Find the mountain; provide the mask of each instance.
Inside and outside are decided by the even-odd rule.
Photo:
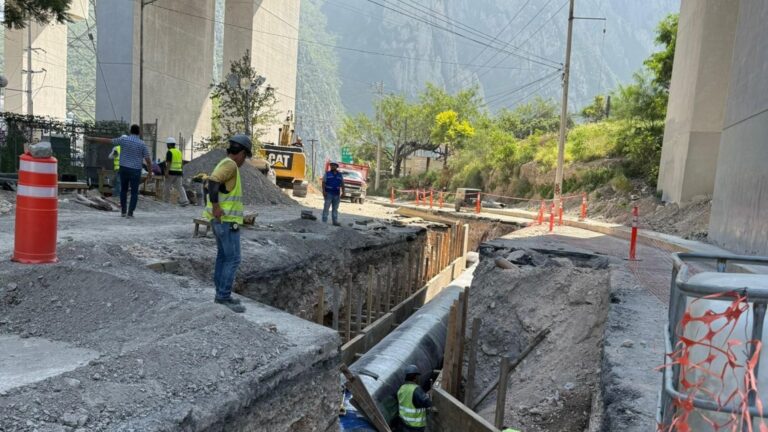
[[[568,8],[568,0],[302,0],[302,36],[309,25],[312,32],[335,42],[323,45],[301,42],[299,85],[303,95],[310,96],[316,89],[324,95],[296,108],[299,118],[320,116],[326,120],[339,108],[327,105],[328,92],[338,87],[340,100],[346,113],[370,112],[374,93],[372,83],[383,82],[385,92],[414,96],[430,81],[451,91],[477,84],[491,111],[521,103],[535,94],[560,100],[561,94],[558,69],[564,61]],[[629,82],[644,60],[654,49],[654,34],[657,23],[668,14],[679,10],[679,0],[576,0],[575,16],[602,18],[607,20],[575,20],[574,27],[569,110],[576,111],[588,103],[597,94],[609,91],[621,83]],[[311,72],[318,68],[312,62],[313,51],[325,51],[322,61],[335,63],[337,72],[319,76]],[[333,139],[333,133],[313,129],[305,122],[302,126],[304,136],[325,134],[325,139]],[[487,46],[487,37],[495,38],[494,47],[509,46],[503,51]],[[338,124],[338,118],[325,123]],[[315,16],[304,14],[309,9]]]

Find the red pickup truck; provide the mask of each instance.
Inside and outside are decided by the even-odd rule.
[[[341,198],[348,198],[353,203],[364,203],[366,195],[369,166],[365,165],[343,163],[339,163],[338,171],[342,172],[345,192]],[[326,172],[330,170],[330,162],[326,160],[325,169]]]

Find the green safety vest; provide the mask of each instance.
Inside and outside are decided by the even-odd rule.
[[[172,171],[182,171],[182,155],[181,151],[175,148],[170,148],[169,151],[172,157],[171,164],[169,170]]]
[[[243,221],[244,207],[242,201],[242,192],[240,175],[238,167],[235,188],[227,194],[219,193],[219,205],[225,214],[221,218],[221,222],[234,222],[242,225]],[[209,221],[215,219],[213,215],[213,205],[206,196],[206,207],[203,213],[203,217],[207,218]],[[217,164],[216,169],[230,159],[226,158]]]
[[[421,428],[426,427],[427,419],[427,410],[424,408],[416,408],[413,403],[413,396],[414,392],[418,386],[412,383],[405,383],[399,388],[397,395],[399,403],[399,415],[406,425],[413,428]]]
[[[116,146],[115,149],[115,156],[113,160],[114,164],[114,171],[118,171],[120,167],[120,146]]]

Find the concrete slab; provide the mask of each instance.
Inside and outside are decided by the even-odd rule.
[[[35,337],[23,338],[13,335],[0,335],[0,392],[46,379],[78,368],[85,365],[91,360],[100,356],[97,351],[75,347],[70,344]]]

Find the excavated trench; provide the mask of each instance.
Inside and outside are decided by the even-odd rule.
[[[581,432],[588,429],[594,401],[598,398],[603,335],[609,302],[610,282],[609,258],[559,245],[552,247],[521,239],[497,239],[480,246],[480,260],[470,291],[468,318],[482,319],[478,348],[478,367],[473,395],[481,394],[498,375],[502,356],[517,358],[543,331],[548,332],[541,343],[511,372],[505,406],[504,424],[512,428],[535,432]],[[497,404],[494,391],[481,401],[475,399],[477,413],[493,421]]]

